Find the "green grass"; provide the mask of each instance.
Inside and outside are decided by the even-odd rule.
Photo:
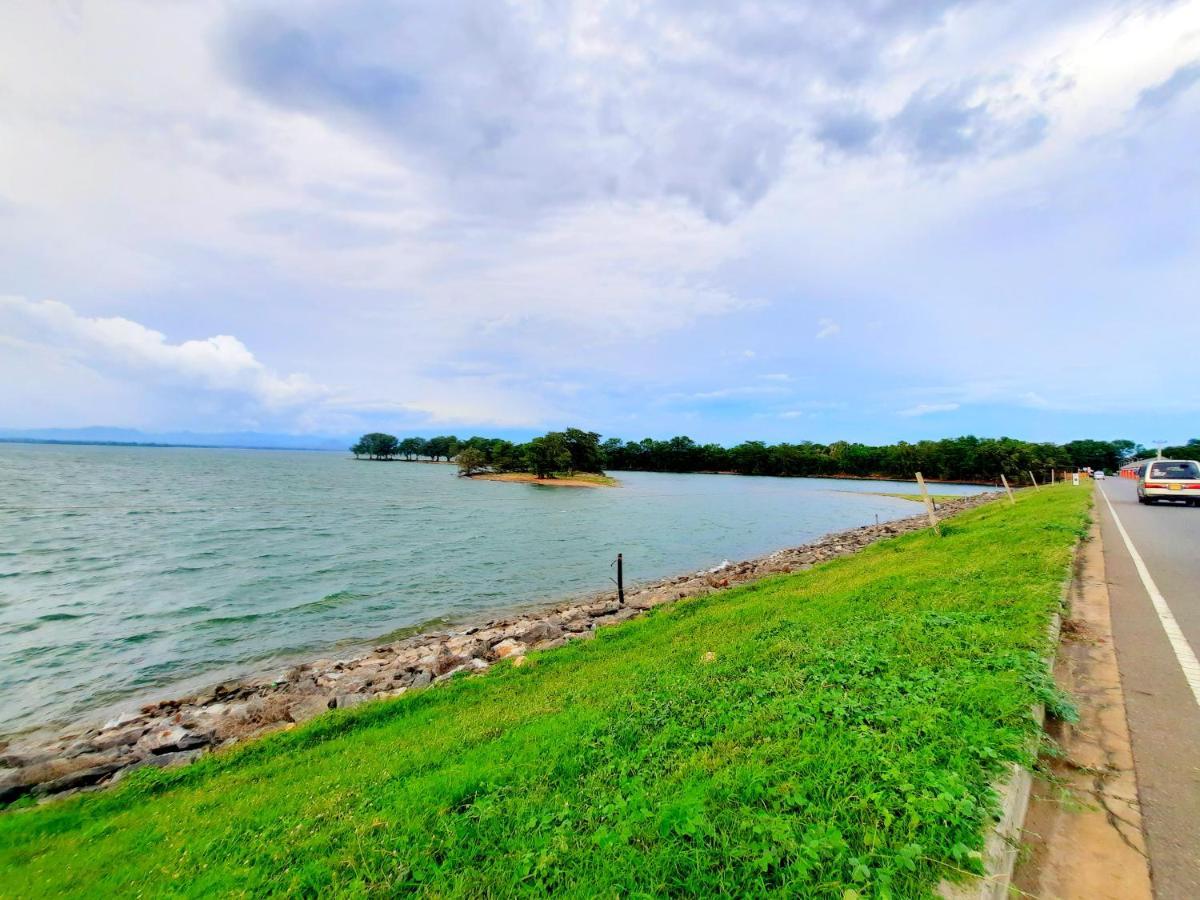
[[[1030,761],[1036,735],[1030,704],[1055,697],[1041,658],[1075,541],[1086,531],[1088,492],[1057,488],[976,509],[944,524],[941,540],[924,530],[803,572],[675,604],[595,638],[435,689],[324,716],[308,725],[171,772],[140,771],[116,789],[0,816],[0,892],[7,896],[375,895],[413,892],[432,896],[750,894],[783,891],[806,897],[925,896],[943,877],[975,868],[994,800],[989,784],[1010,760]]]

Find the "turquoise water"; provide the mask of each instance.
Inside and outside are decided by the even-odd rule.
[[[825,533],[920,512],[911,501],[873,496],[866,491],[914,490],[895,483],[618,472],[623,488],[570,489],[458,479],[452,466],[428,464],[359,462],[341,453],[63,446],[0,444],[0,732],[96,712],[112,705],[166,695],[195,682],[268,667],[277,660],[364,643],[391,631],[441,618],[454,620],[609,587],[615,553],[625,553],[627,580],[651,580],[797,545]],[[938,485],[941,493],[973,493],[979,488]]]

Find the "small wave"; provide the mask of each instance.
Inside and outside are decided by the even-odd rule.
[[[369,595],[348,591],[337,591],[320,599],[289,608],[283,612],[287,613],[300,612],[308,610],[321,610],[335,608],[345,603],[368,598]]]
[[[58,613],[49,613],[38,617],[38,621],[43,622],[64,621],[85,618],[89,614],[75,614],[60,612]]]
[[[118,646],[137,645],[162,636],[164,632],[156,630],[155,631],[145,632],[129,635],[119,638],[111,643]]]
[[[230,616],[219,616],[210,618],[194,624],[194,627],[207,629],[224,625],[244,623],[258,620],[273,613],[247,613],[242,615]]]

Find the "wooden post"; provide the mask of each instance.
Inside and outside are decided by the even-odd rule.
[[[1029,472],[1035,491],[1040,491],[1040,488],[1032,470],[1029,470]]]
[[[939,536],[941,535],[934,509],[933,503],[929,495],[922,473],[917,472],[916,476],[920,489],[930,525]]]
[[[616,560],[617,574],[618,596],[620,605],[624,605],[625,602],[623,586],[623,554],[619,553]]]
[[[1015,499],[1006,478],[1002,472],[1001,474],[1001,480],[1010,500],[1010,504],[1011,503],[1015,505]]]

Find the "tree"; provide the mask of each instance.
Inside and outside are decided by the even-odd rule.
[[[410,437],[402,440],[399,445],[399,453],[404,456],[407,460],[411,460],[418,456],[426,455],[426,440],[419,437]]]
[[[563,471],[571,465],[571,458],[564,442],[562,433],[551,432],[544,436],[532,439],[525,447],[525,461],[527,468],[539,478],[551,478],[558,472]]]
[[[455,456],[459,474],[468,477],[487,468],[487,460],[483,451],[473,446],[467,446]]]
[[[363,435],[351,449],[356,456],[365,455],[374,460],[385,460],[394,457],[399,451],[399,440],[394,436],[389,434],[376,432]]]
[[[603,460],[600,445],[600,434],[593,432],[586,432],[576,428],[568,428],[562,435],[563,443],[570,457],[569,469],[573,471],[600,473],[603,469]]]
[[[436,462],[443,457],[448,460],[455,455],[458,444],[457,438],[453,436],[436,436],[427,440],[424,453]]]

